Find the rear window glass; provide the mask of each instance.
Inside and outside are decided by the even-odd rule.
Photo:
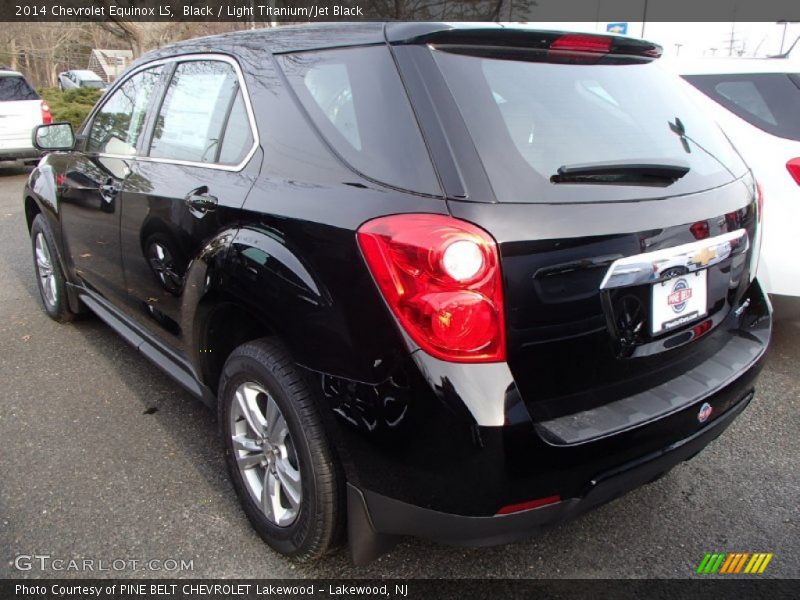
[[[303,106],[322,135],[330,145],[351,167],[368,177],[393,186],[429,194],[440,194],[437,180],[413,113],[396,69],[387,48],[383,47],[360,48],[291,54],[278,57],[285,74]]]
[[[23,77],[17,76],[0,76],[0,101],[13,101],[36,100],[40,98]]]
[[[696,192],[728,183],[747,169],[717,126],[698,115],[698,108],[676,88],[676,81],[655,62],[588,63],[548,62],[545,54],[536,51],[439,47],[431,50],[463,116],[499,202],[533,203],[615,201],[663,197]],[[687,166],[690,171],[665,187],[642,184],[554,182],[560,168],[611,163],[625,165],[660,164]]]
[[[800,141],[800,88],[796,82],[800,82],[800,76],[796,75],[776,73],[751,74],[693,75],[684,78],[705,94],[747,122],[771,134],[784,138]]]

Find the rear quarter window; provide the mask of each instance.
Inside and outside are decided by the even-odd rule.
[[[372,179],[395,187],[433,195],[441,194],[437,179],[411,107],[387,47],[376,46],[314,52],[306,52],[277,56],[278,60],[295,94],[319,132],[336,153],[355,170]]]
[[[741,118],[762,130],[779,137],[800,141],[800,75],[777,73],[758,73],[754,74],[686,75],[685,79],[706,95]]]
[[[0,101],[15,101],[38,100],[39,96],[31,87],[23,77],[17,76],[0,76]]]

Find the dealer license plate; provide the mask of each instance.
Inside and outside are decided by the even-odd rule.
[[[652,296],[652,333],[656,335],[678,328],[707,314],[707,270],[702,270],[675,277],[653,285]]]

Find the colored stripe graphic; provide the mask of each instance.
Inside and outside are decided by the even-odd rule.
[[[715,552],[705,554],[696,571],[697,574],[759,574],[763,573],[775,554],[772,553],[752,553],[747,552],[729,553],[721,553]]]
[[[753,573],[757,573],[761,563],[766,555],[762,553],[754,553],[750,561],[744,571],[745,574]]]
[[[749,553],[742,553],[741,557],[736,565],[735,573],[739,573],[742,569],[745,563],[745,562],[749,556]]]
[[[726,556],[726,553],[720,553],[710,573],[716,573],[722,564]]]
[[[726,553],[707,553],[697,570],[697,574],[713,574],[717,572],[726,557]]]
[[[701,574],[705,572],[704,570],[708,563],[712,555],[710,553],[706,553],[703,559],[698,567],[696,571],[697,574]]]
[[[765,557],[759,568],[758,573],[763,573],[767,566],[769,562],[770,562],[774,555],[773,553],[768,553]]]
[[[734,554],[728,554],[726,559],[721,569],[720,568],[720,573],[725,573],[729,572],[729,569],[733,562],[734,556]]]

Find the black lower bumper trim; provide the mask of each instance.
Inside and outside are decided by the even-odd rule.
[[[352,488],[357,494],[349,499],[354,502],[363,502],[363,516],[373,534],[390,536],[409,535],[454,545],[477,546],[501,544],[527,537],[543,527],[578,515],[590,509],[616,498],[633,489],[656,479],[678,464],[692,457],[720,435],[745,408],[754,395],[751,389],[729,410],[700,431],[663,449],[594,478],[585,496],[566,499],[558,503],[509,515],[495,516],[467,516],[445,513],[413,505],[366,490],[360,492]],[[357,544],[359,540],[351,539],[351,544]]]

